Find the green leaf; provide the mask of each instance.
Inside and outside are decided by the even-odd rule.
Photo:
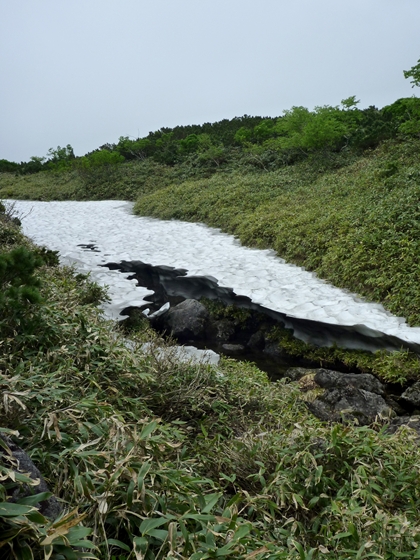
[[[150,530],[151,530],[163,525],[169,521],[165,518],[148,518],[150,519],[146,519],[141,523],[140,528],[141,533],[144,535],[148,534]]]
[[[108,546],[109,545],[116,546],[128,552],[132,551],[131,550],[129,546],[122,542],[116,539],[107,539]]]
[[[234,534],[232,538],[232,541],[237,541],[249,534],[251,530],[251,525],[246,524],[248,525],[241,525]]]
[[[148,424],[144,426],[140,435],[140,439],[146,439],[156,428],[158,424],[158,422],[157,421],[153,421]]]
[[[322,467],[321,465],[317,467],[315,473],[315,484],[317,484],[320,482],[322,475],[323,469],[323,465]]]
[[[27,514],[27,518],[31,521],[38,524],[44,524],[48,523],[48,520],[37,510],[34,511]]]
[[[234,541],[230,541],[230,542],[219,549],[217,549],[216,553],[216,557],[223,557],[230,553],[233,547],[235,547],[237,543]]]
[[[199,521],[215,521],[215,517],[214,515],[202,514],[193,514],[188,512],[183,515],[180,519],[191,519]]]
[[[20,504],[28,505],[32,506],[36,506],[38,503],[48,499],[53,495],[51,492],[43,492],[41,493],[25,497],[18,500],[17,503]]]
[[[297,541],[293,541],[293,544],[298,552],[301,560],[305,560],[305,552],[302,545],[298,542]]]
[[[188,543],[189,539],[189,534],[187,529],[183,521],[179,520],[179,525],[181,532],[182,535],[186,543]]]
[[[206,504],[204,508],[202,509],[202,513],[209,513],[211,510],[219,500],[221,498],[222,494],[217,493],[213,494],[205,495],[204,497]]]
[[[142,537],[134,537],[133,542],[134,551],[136,554],[136,558],[141,558],[146,553],[148,546],[148,541],[146,538]]]
[[[337,540],[351,536],[352,536],[352,533],[350,532],[340,532],[332,537],[332,538]]]
[[[75,540],[76,541],[83,539],[92,533],[92,529],[81,525],[77,525],[79,526],[71,527],[67,535],[68,541],[69,539],[70,544],[73,544]]]
[[[92,549],[96,549],[96,545],[90,541],[86,540],[78,540],[80,541],[72,542],[70,546],[77,547]]]
[[[162,542],[166,541],[166,540],[168,536],[168,532],[167,530],[153,529],[147,533],[148,535],[157,539]]]
[[[204,559],[210,558],[208,554],[204,552],[197,552],[190,556],[190,560],[206,560]]]
[[[74,551],[66,545],[55,545],[55,547],[54,547],[56,551],[57,552],[62,555],[68,560],[77,560],[79,559],[79,555]]]
[[[19,560],[34,560],[34,556],[33,555],[32,550],[27,543],[24,543],[16,549],[12,549],[14,550],[15,558],[19,558]]]
[[[319,496],[315,496],[309,501],[308,506],[310,508],[317,504],[320,498]]]
[[[34,507],[6,502],[0,502],[0,517],[15,517],[27,515],[38,511]]]
[[[133,502],[133,496],[135,485],[134,481],[132,480],[131,480],[128,486],[127,491],[127,497],[126,499],[127,507],[131,507]]]
[[[151,466],[151,462],[147,461],[142,466],[138,474],[137,479],[137,486],[138,490],[141,490],[143,485],[144,478],[148,472]]]

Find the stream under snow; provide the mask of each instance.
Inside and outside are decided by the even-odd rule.
[[[236,238],[201,224],[176,221],[167,221],[137,216],[132,213],[133,203],[114,201],[68,201],[39,202],[29,201],[12,201],[22,222],[23,232],[38,244],[59,251],[63,264],[74,264],[79,272],[90,272],[92,279],[100,284],[109,286],[111,301],[103,310],[108,317],[121,319],[120,312],[127,307],[142,306],[146,303],[144,299],[153,292],[127,279],[130,274],[108,269],[101,266],[107,263],[140,261],[154,265],[163,265],[186,270],[188,276],[209,276],[221,286],[233,288],[236,294],[248,297],[254,303],[293,319],[311,321],[315,325],[327,325],[329,329],[339,325],[376,339],[383,334],[409,344],[416,349],[420,348],[420,328],[410,328],[403,318],[393,316],[379,304],[367,302],[355,295],[330,285],[313,274],[299,267],[286,263],[271,250],[258,250],[242,246]]]

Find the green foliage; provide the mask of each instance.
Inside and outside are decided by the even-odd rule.
[[[251,130],[245,127],[241,127],[236,133],[234,138],[236,143],[241,144],[243,144],[250,141],[251,140],[252,132]]]
[[[117,145],[116,146],[116,150],[124,159],[128,160],[137,159],[142,160],[149,156],[153,154],[153,145],[151,141],[147,138],[134,140],[129,139],[129,137],[120,137]]]
[[[120,174],[119,169],[119,165],[124,161],[124,157],[118,153],[107,149],[103,149],[92,153],[79,159],[75,164],[78,173],[83,182],[84,188],[91,192],[97,185],[108,185],[114,183],[118,180]]]
[[[198,151],[197,150],[199,146],[199,139],[197,135],[195,134],[190,134],[184,139],[180,140],[180,150],[181,154],[189,154],[193,152]]]
[[[18,500],[17,503],[5,502],[0,502],[0,552],[3,560],[12,560],[19,559],[38,560],[50,558],[57,560],[64,558],[89,558],[94,559],[97,557],[81,550],[95,548],[87,538],[93,530],[79,525],[84,517],[72,512],[54,522],[48,520],[34,507],[40,500],[48,498],[50,494],[39,494]],[[16,474],[11,463],[8,468],[2,467],[2,480],[8,483],[10,489],[25,484],[33,487],[34,481],[25,474]]]
[[[19,230],[20,220],[15,214],[13,205],[9,204],[5,204],[0,201],[0,246],[5,249],[9,246],[13,246],[23,240],[23,237]]]
[[[420,133],[420,99],[412,97],[414,98],[403,98],[384,108],[383,111],[384,116],[388,116],[391,117],[398,127],[399,132],[405,135],[411,135],[418,136]]]
[[[70,168],[73,161],[75,157],[73,149],[69,143],[66,147],[62,147],[58,146],[56,149],[50,148],[47,154],[47,159],[46,166],[52,170],[61,172],[65,171]]]
[[[75,280],[77,281],[80,288],[80,296],[79,300],[81,305],[98,305],[102,302],[109,301],[106,289],[91,281],[89,274],[79,274],[81,273],[75,275]]]
[[[0,173],[8,173],[17,172],[19,169],[19,164],[15,163],[16,162],[11,162],[5,159],[1,159],[0,162]]]
[[[347,98],[342,100],[341,103],[342,107],[347,110],[351,110],[355,109],[360,102],[359,100],[356,100],[356,96],[351,96]]]
[[[219,300],[212,300],[205,298],[201,298],[200,301],[207,309],[211,315],[215,319],[225,319],[232,320],[236,323],[240,325],[244,325],[252,317],[252,313],[249,309],[243,308],[233,305],[226,305]]]
[[[23,247],[18,247],[7,253],[0,253],[0,313],[2,318],[0,322],[0,335],[4,337],[22,334],[33,335],[39,327],[39,318],[35,307],[41,303],[41,297],[39,292],[40,282],[38,278],[34,276],[35,269],[44,263],[39,256]]]
[[[57,200],[74,199],[78,191],[82,188],[83,184],[81,177],[73,168],[62,173],[43,172],[28,174],[19,173],[19,175],[5,174],[0,175],[0,197],[5,198],[40,200]]]
[[[104,167],[114,166],[124,161],[124,157],[115,152],[113,152],[105,149],[93,152],[87,156],[81,157],[77,165],[82,169],[88,171],[99,167],[106,166]]]
[[[406,79],[411,78],[412,87],[419,86],[420,88],[420,59],[419,59],[416,65],[412,66],[409,71],[403,71],[404,76]]]
[[[24,162],[20,165],[19,169],[20,173],[25,174],[30,174],[37,173],[45,169],[45,157],[32,156],[28,162]]]

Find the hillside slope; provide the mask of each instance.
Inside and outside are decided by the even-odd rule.
[[[161,188],[138,198],[135,207],[137,213],[161,218],[200,221],[237,235],[244,244],[263,248],[272,247],[283,259],[303,266],[335,284],[382,303],[394,314],[406,317],[412,326],[420,324],[420,265],[418,257],[420,253],[420,140],[390,141],[337,169],[320,166],[318,160],[309,160],[271,172],[245,173],[240,171],[216,174],[207,179],[191,180]]]

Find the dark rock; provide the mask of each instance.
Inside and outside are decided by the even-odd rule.
[[[191,299],[187,299],[169,310],[164,316],[167,324],[173,336],[181,340],[193,338],[201,338],[205,335],[208,323],[209,314],[205,306],[200,303],[196,300]]]
[[[355,420],[362,425],[366,425],[374,421],[377,416],[391,416],[393,412],[380,395],[354,387],[350,385],[345,387],[326,389],[324,393],[316,398],[313,402],[308,402],[307,405],[313,414],[324,421],[336,422],[340,421],[351,422]]]
[[[390,423],[386,430],[387,433],[394,434],[400,427],[405,426],[413,430],[417,433],[419,441],[420,439],[420,416],[400,416],[402,417],[393,418]]]
[[[210,329],[215,333],[214,335],[217,340],[222,340],[226,342],[230,340],[230,338],[234,335],[235,331],[235,326],[232,321],[230,321],[227,319],[223,319],[212,322]]]
[[[420,407],[420,382],[415,382],[412,386],[405,390],[405,391],[401,396],[402,400],[403,399],[410,404],[416,407]]]
[[[35,494],[46,492],[50,492],[48,486],[40,472],[31,459],[28,454],[17,445],[7,436],[0,436],[7,445],[10,450],[12,463],[16,465],[15,471],[23,473],[28,473],[31,479],[39,479],[39,484],[32,486],[25,485],[15,489],[11,496],[11,502],[15,502],[22,498]],[[62,507],[55,496],[51,496],[50,498],[39,503],[37,506],[41,514],[48,518],[53,519],[57,518],[62,511]],[[5,454],[0,452],[0,462],[5,462]]]
[[[385,394],[384,398],[389,407],[393,409],[397,416],[405,416],[407,413],[407,409],[400,405],[399,398],[394,395]]]
[[[256,331],[258,332],[253,333],[249,339],[248,344],[249,348],[250,348],[255,351],[260,351],[264,349],[265,345],[265,341],[264,334],[260,331]]]
[[[322,368],[317,370],[314,380],[321,388],[337,388],[351,386],[355,387],[359,389],[380,395],[383,395],[385,389],[383,384],[371,374],[361,374],[343,373]]]
[[[282,358],[286,356],[287,354],[279,345],[278,343],[270,341],[266,342],[265,347],[263,351],[263,353],[273,358]]]

